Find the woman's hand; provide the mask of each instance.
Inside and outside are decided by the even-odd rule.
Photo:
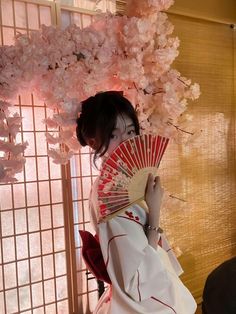
[[[147,181],[145,196],[145,200],[149,209],[149,225],[152,222],[160,223],[159,222],[161,203],[164,192],[163,188],[161,186],[160,177],[158,176],[155,177],[151,174],[149,174]]]
[[[161,186],[160,179],[158,176],[154,178],[153,174],[149,174],[147,181],[145,196],[145,200],[148,206],[149,210],[149,219],[148,223],[150,226],[158,228],[159,227],[160,213],[161,203],[164,192],[163,188]],[[155,249],[157,248],[159,239],[159,233],[152,229],[150,229],[147,233],[148,243]]]

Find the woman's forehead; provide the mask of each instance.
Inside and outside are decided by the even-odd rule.
[[[125,130],[129,127],[135,126],[134,125],[134,124],[131,118],[130,118],[126,115],[119,115],[117,118],[116,122],[115,131],[116,129],[121,130]]]

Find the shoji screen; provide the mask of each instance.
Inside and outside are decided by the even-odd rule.
[[[29,145],[25,153],[26,163],[24,172],[18,175],[18,183],[0,185],[0,264],[0,313],[71,313],[71,300],[69,303],[68,276],[69,267],[67,263],[65,239],[65,230],[61,167],[51,162],[47,156],[47,146],[44,138],[45,126],[41,121],[47,117],[49,111],[42,102],[29,93],[20,94],[14,102],[15,106],[11,109],[24,117],[19,140],[28,141]],[[14,35],[18,33],[27,33],[32,30],[39,29],[41,24],[50,25],[55,23],[55,8],[53,4],[44,2],[37,3],[33,2],[4,0],[0,2],[1,14],[1,26],[0,30],[1,38],[1,44],[12,44]]]
[[[41,121],[48,116],[45,106],[30,95],[20,95],[15,108],[23,117],[21,140],[28,141],[29,145],[25,153],[26,163],[23,174],[18,175],[18,183],[0,186],[1,212],[1,302],[2,313],[54,313],[61,312],[68,313],[68,298],[67,277],[65,235],[62,190],[62,180],[60,167],[50,162],[47,156],[47,146],[44,139],[45,126]]]
[[[71,24],[74,24],[82,28],[88,26],[92,21],[93,16],[95,13],[91,11],[87,10],[78,10],[77,8],[73,8],[64,6],[62,6],[60,10],[60,15],[58,19],[58,20],[62,28],[65,28]]]

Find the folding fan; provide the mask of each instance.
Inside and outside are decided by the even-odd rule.
[[[129,139],[121,143],[110,155],[105,161],[102,166],[98,183],[98,201],[101,220],[105,220],[110,218],[131,205],[144,199],[146,184],[149,173],[152,173],[155,177],[157,174],[157,170],[168,143],[169,139],[167,138],[156,135],[144,134]]]

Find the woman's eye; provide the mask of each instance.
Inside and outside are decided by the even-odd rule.
[[[116,139],[117,137],[117,135],[113,134],[111,134],[110,138],[112,139]]]
[[[127,135],[135,134],[135,130],[131,130],[127,132],[129,134]]]

